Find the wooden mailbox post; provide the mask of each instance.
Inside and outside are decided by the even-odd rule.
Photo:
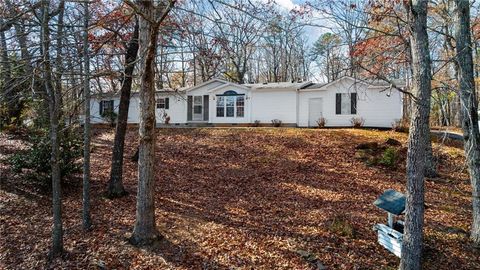
[[[384,192],[373,204],[383,210],[387,212],[387,224],[375,224],[374,229],[378,234],[378,242],[392,253],[399,257],[401,256],[401,252],[403,236],[403,229],[404,225],[403,221],[397,219],[401,215],[405,212],[405,206],[406,198],[404,194],[391,189]]]

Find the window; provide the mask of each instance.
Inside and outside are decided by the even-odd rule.
[[[159,109],[169,109],[169,98],[158,98],[156,101],[156,108]]]
[[[230,96],[226,97],[226,117],[234,117],[235,107],[235,101],[236,97],[234,96]]]
[[[194,96],[193,108],[194,114],[201,114],[202,112],[203,101],[203,97],[201,96]]]
[[[357,112],[357,93],[337,93],[336,96],[336,114],[339,115],[347,115],[356,114]]]
[[[225,97],[223,96],[218,96],[217,98],[216,109],[216,113],[217,117],[224,117],[225,113],[225,107],[224,109],[225,103]]]
[[[100,103],[100,115],[104,115],[113,113],[114,111],[114,100],[102,100]]]
[[[237,106],[236,115],[238,117],[244,117],[244,96],[237,96],[236,99],[236,108]]]
[[[221,95],[217,95],[216,100],[216,116],[219,117],[240,117],[238,118],[244,117],[245,98],[244,95],[237,94],[235,91],[230,90],[225,92]]]

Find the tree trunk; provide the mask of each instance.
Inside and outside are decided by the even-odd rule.
[[[404,270],[407,269],[421,269],[423,238],[424,206],[424,173],[426,157],[425,150],[427,148],[429,136],[429,122],[431,91],[431,62],[429,52],[427,29],[427,0],[412,0],[408,5],[408,14],[410,21],[410,37],[412,61],[413,78],[412,82],[413,90],[412,92],[416,99],[411,119],[407,157],[407,180],[405,230],[404,231],[402,252],[400,264],[400,269]]]
[[[62,77],[64,69],[63,66],[63,59],[62,55],[63,43],[64,13],[64,2],[63,0],[59,2],[58,10],[60,10],[58,16],[57,22],[56,53],[56,59],[55,64],[56,68],[55,73],[55,84],[56,90],[59,94],[63,92],[62,87]],[[60,108],[59,113],[59,121],[62,117],[62,109],[61,111],[63,101],[62,95],[61,94],[58,101],[57,99],[58,107]]]
[[[8,118],[6,119],[7,124],[10,124],[11,120],[15,117],[16,105],[14,89],[12,86],[11,67],[9,57],[8,58],[7,41],[5,31],[0,31],[0,44],[2,65],[1,76],[0,78],[2,82],[2,88],[3,88],[1,92],[5,99],[7,110],[7,114]],[[0,18],[0,24],[4,25],[3,19],[4,18]]]
[[[425,177],[434,178],[438,176],[437,167],[437,161],[433,153],[432,143],[431,138],[430,132],[426,135],[428,136],[426,148],[425,152],[426,152],[425,173]]]
[[[154,65],[158,31],[159,25],[154,25],[155,15],[155,7],[152,1],[138,1],[138,6],[143,14],[139,18],[139,37],[140,51],[145,54],[142,58],[141,66],[140,70],[143,72],[141,77],[140,98],[141,105],[139,135],[140,142],[139,149],[138,174],[138,184],[136,214],[136,220],[132,237],[131,242],[136,245],[148,245],[155,241],[160,235],[156,228],[155,219],[154,193],[155,183],[155,85],[154,80],[155,76]],[[142,17],[147,15],[148,18]]]
[[[59,256],[63,251],[63,230],[61,214],[61,178],[59,154],[59,134],[58,130],[59,123],[58,119],[59,113],[59,104],[58,101],[61,94],[54,90],[52,79],[50,57],[50,40],[49,23],[50,19],[49,10],[49,1],[44,1],[42,11],[42,32],[41,40],[43,56],[43,76],[45,89],[48,95],[49,103],[50,136],[51,144],[52,197],[53,217],[52,246],[50,255],[53,257]]]
[[[122,180],[123,164],[124,142],[127,128],[129,104],[133,78],[133,74],[139,46],[138,41],[138,22],[137,20],[133,34],[128,46],[125,56],[125,64],[124,77],[122,82],[120,102],[113,149],[111,169],[107,195],[111,198],[121,197],[127,194],[124,188]]]
[[[84,33],[83,46],[84,68],[84,84],[85,110],[84,133],[84,151],[83,174],[83,197],[82,203],[83,209],[82,222],[84,230],[89,230],[91,227],[90,202],[90,139],[91,135],[90,112],[90,66],[88,34],[89,18],[88,2],[84,2]]]
[[[480,133],[478,123],[478,111],[474,76],[471,35],[470,30],[470,9],[468,0],[455,0],[455,19],[456,29],[455,33],[457,58],[459,70],[458,75],[461,106],[461,120],[463,132],[465,154],[468,166],[472,187],[473,221],[471,229],[471,238],[475,245],[480,247]]]

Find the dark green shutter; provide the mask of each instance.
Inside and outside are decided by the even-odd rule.
[[[112,114],[114,112],[115,112],[114,104],[114,100],[110,100],[110,106]]]
[[[351,114],[356,114],[357,112],[357,93],[351,93]]]
[[[99,104],[99,113],[101,117],[103,113],[103,103],[100,99]]]
[[[204,119],[202,120],[207,121],[209,120],[209,95],[204,95],[204,101],[203,105],[204,113]]]
[[[336,93],[336,114],[341,114],[341,93]]]
[[[165,109],[169,109],[169,98],[167,98],[169,97],[165,98]]]
[[[192,109],[193,97],[191,96],[187,96],[187,121],[192,121]]]

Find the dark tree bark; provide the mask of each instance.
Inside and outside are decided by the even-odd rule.
[[[142,59],[140,70],[143,72],[141,76],[140,99],[141,105],[139,135],[140,142],[139,149],[137,202],[136,207],[136,219],[132,236],[130,240],[132,244],[139,245],[147,245],[151,244],[161,236],[156,228],[155,217],[154,195],[155,185],[155,139],[156,137],[155,128],[155,56],[157,43],[158,31],[160,25],[167,15],[174,3],[172,0],[167,5],[162,2],[156,7],[152,0],[146,1],[138,0],[136,4],[130,4],[139,14],[139,36],[140,52],[145,53]]]
[[[423,238],[424,208],[424,174],[426,158],[425,150],[428,146],[429,134],[429,123],[431,92],[431,61],[429,53],[429,45],[427,31],[427,0],[414,0],[406,3],[409,17],[413,78],[412,83],[415,100],[411,119],[407,157],[407,181],[405,226],[401,259],[399,268],[403,270],[408,269],[417,270],[421,269]]]
[[[122,180],[123,166],[124,143],[127,127],[130,98],[133,79],[133,74],[139,46],[138,42],[139,30],[138,21],[137,19],[133,35],[128,45],[125,55],[125,65],[124,76],[122,82],[120,103],[113,148],[112,160],[110,176],[107,193],[108,197],[112,198],[121,197],[127,194],[124,188]]]
[[[15,107],[16,107],[15,96],[14,90],[12,86],[12,78],[10,61],[8,55],[7,44],[7,40],[4,31],[0,31],[0,44],[2,65],[1,76],[0,78],[2,82],[2,88],[3,88],[1,92],[5,99],[8,115],[7,123],[10,124],[11,120],[16,117],[17,113]],[[4,18],[0,18],[0,25],[4,25],[3,19]]]
[[[63,46],[63,41],[64,35],[63,37],[64,21],[64,11],[65,3],[63,0],[59,2],[58,10],[60,11],[58,13],[56,43],[55,74],[55,90],[59,93],[63,93],[62,86],[62,76],[64,71],[63,64],[63,58],[62,54]],[[63,100],[61,94],[58,101],[58,105],[60,109],[59,114],[60,112],[59,119],[62,117],[62,109],[61,111]]]
[[[91,134],[90,111],[90,66],[88,34],[89,20],[89,11],[88,2],[84,2],[84,29],[83,46],[84,68],[84,82],[85,111],[84,134],[84,153],[83,168],[82,209],[83,207],[82,216],[82,224],[84,230],[89,230],[91,227],[90,200],[90,142]]]
[[[480,133],[478,123],[478,108],[475,87],[472,50],[472,43],[470,29],[470,9],[468,0],[455,0],[455,21],[456,29],[455,34],[457,59],[459,70],[458,76],[459,84],[461,107],[461,118],[464,140],[464,148],[472,186],[473,221],[471,229],[471,239],[477,247],[480,247]]]
[[[437,161],[433,153],[433,149],[432,145],[431,136],[429,132],[425,151],[426,157],[424,169],[424,176],[428,177],[433,178],[438,176]],[[409,70],[413,76],[414,69],[413,71],[413,66],[412,45],[410,41],[406,46],[408,50],[407,56],[408,58],[407,62]],[[415,102],[411,97],[408,97],[407,115],[413,107],[411,103],[412,101]],[[409,116],[405,119],[411,118],[411,116]],[[406,5],[408,13],[408,5]]]
[[[434,156],[430,132],[427,136],[428,136],[426,148],[426,154],[425,173],[424,171],[425,177],[433,178],[438,176],[437,163],[436,157]]]
[[[59,119],[60,109],[58,101],[61,94],[53,86],[51,63],[50,56],[50,36],[49,23],[50,19],[49,10],[49,1],[43,1],[42,14],[41,39],[43,58],[43,77],[45,89],[48,96],[49,102],[50,137],[51,143],[52,198],[53,216],[52,247],[50,254],[53,257],[60,256],[63,252],[63,234],[61,202],[61,178],[59,154]]]

